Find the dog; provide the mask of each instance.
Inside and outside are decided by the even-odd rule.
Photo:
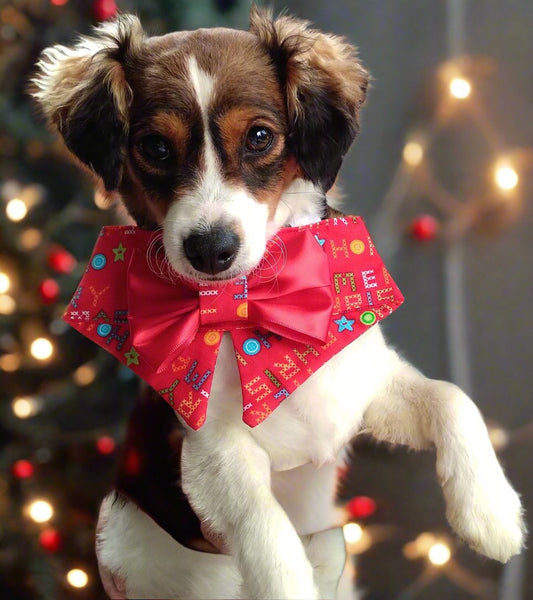
[[[114,598],[234,598],[291,599],[334,598],[345,560],[344,546],[333,506],[337,475],[336,462],[348,442],[363,430],[375,439],[416,449],[436,447],[436,469],[446,502],[446,515],[455,532],[479,553],[504,562],[523,548],[525,530],[519,497],[507,481],[492,448],[483,419],[472,401],[453,384],[427,379],[386,344],[377,324],[337,354],[301,385],[260,425],[251,429],[241,421],[241,393],[235,355],[227,335],[221,343],[206,422],[197,432],[179,424],[172,410],[146,390],[132,418],[116,490],[103,501],[97,535],[99,565],[108,594]],[[270,12],[253,7],[248,31],[212,28],[148,38],[136,17],[125,15],[97,27],[92,37],[83,37],[73,47],[55,46],[43,51],[34,82],[34,95],[51,125],[60,133],[68,149],[95,177],[108,193],[118,193],[136,224],[147,229],[161,228],[167,263],[183,278],[212,282],[229,280],[249,272],[260,262],[268,241],[281,227],[306,225],[337,215],[326,201],[342,162],[359,130],[359,112],[366,98],[369,76],[352,45],[341,38],[316,31],[306,22],[287,16],[274,18]]]

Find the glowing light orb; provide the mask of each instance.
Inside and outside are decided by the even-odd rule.
[[[46,338],[41,337],[36,339],[31,343],[30,350],[31,355],[38,360],[47,360],[52,356],[54,349],[51,341]]]
[[[6,372],[14,372],[20,367],[21,361],[19,356],[15,354],[5,354],[0,357],[0,369]],[[2,312],[1,309],[1,297],[0,300],[0,312]]]
[[[85,587],[88,583],[89,579],[87,573],[81,569],[77,568],[70,570],[67,574],[66,578],[68,583],[73,587],[77,588],[81,588]]]
[[[423,148],[421,144],[417,142],[411,141],[406,144],[403,150],[403,158],[406,163],[410,166],[414,167],[419,165],[422,161],[424,156],[424,152]]]
[[[8,315],[14,313],[16,309],[16,302],[11,296],[2,294],[0,297],[0,314]]]
[[[93,366],[89,364],[84,364],[86,365],[82,365],[75,370],[73,377],[74,380],[77,385],[82,386],[88,385],[93,382],[96,376],[96,372]]]
[[[11,283],[9,276],[5,273],[4,272],[0,272],[0,294],[4,294],[9,290]]]
[[[353,544],[361,540],[363,533],[362,528],[356,523],[348,523],[343,526],[343,533],[346,543]]]
[[[457,99],[465,99],[470,96],[472,88],[470,83],[468,80],[458,77],[454,77],[450,82],[449,87],[449,91],[452,96]]]
[[[499,188],[505,191],[509,191],[513,189],[517,186],[519,179],[517,172],[510,166],[506,165],[502,165],[497,167],[495,171],[495,176],[494,176],[496,184]]]
[[[451,552],[448,546],[441,542],[436,543],[429,549],[428,556],[429,559],[432,564],[437,566],[441,566],[445,564],[449,561],[451,556]]]
[[[6,205],[6,215],[11,221],[18,222],[24,219],[27,214],[28,210],[27,206],[21,199],[17,198],[12,198]]]
[[[43,523],[49,521],[52,517],[54,513],[53,507],[48,501],[44,500],[34,500],[28,507],[28,513],[31,519],[37,523]]]
[[[27,250],[31,250],[36,248],[40,244],[42,240],[42,236],[41,232],[37,229],[33,228],[26,229],[20,234],[19,241],[23,249]]]
[[[12,402],[12,409],[15,416],[21,419],[28,418],[35,415],[38,411],[38,404],[34,398],[28,397],[16,397]]]

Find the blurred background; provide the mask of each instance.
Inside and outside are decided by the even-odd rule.
[[[273,4],[353,41],[374,78],[359,137],[340,174],[347,212],[364,215],[381,253],[407,299],[405,305],[384,325],[389,341],[428,376],[453,380],[471,394],[489,423],[492,441],[514,486],[521,492],[531,523],[533,512],[531,453],[533,442],[533,406],[531,389],[533,318],[533,204],[531,200],[533,155],[533,81],[531,74],[533,4],[528,0],[449,0],[445,1],[395,0],[292,0]],[[120,11],[136,11],[150,33],[217,25],[247,28],[248,0],[117,0],[59,0],[17,0],[0,2],[0,597],[12,600],[104,599],[94,559],[94,528],[99,502],[109,489],[137,382],[131,373],[59,320],[83,271],[100,227],[125,219],[118,208],[106,206],[35,113],[24,91],[40,50],[53,43],[66,43]],[[533,599],[533,560],[528,552],[504,567],[472,553],[454,537],[447,525],[432,452],[412,453],[358,438],[353,447],[355,462],[340,493],[348,525],[345,532],[354,566],[354,577],[367,600],[464,600],[475,598],[514,600]]]

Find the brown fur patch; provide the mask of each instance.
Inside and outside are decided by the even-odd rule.
[[[347,103],[352,112],[362,105],[365,99],[369,75],[358,60],[356,48],[348,43],[341,37],[323,33],[309,27],[310,22],[286,16],[274,19],[271,12],[254,6],[251,10],[250,21],[250,31],[255,34],[269,47],[275,45],[284,47],[290,56],[286,68],[287,103],[289,112],[297,118],[303,117],[300,89],[320,85],[327,82],[328,87],[335,90]]]
[[[172,150],[177,160],[177,165],[184,160],[187,150],[187,146],[190,136],[190,130],[188,125],[185,120],[175,113],[169,112],[160,112],[149,119],[143,130],[137,132],[137,138],[150,135],[159,135],[167,139],[172,145]],[[142,164],[144,169],[157,173],[158,169],[148,162],[140,151],[138,146],[134,145],[132,149],[136,160]]]
[[[265,201],[265,196],[260,192],[268,192],[273,188],[277,188],[283,177],[280,162],[285,159],[285,123],[275,113],[251,106],[239,106],[228,110],[220,115],[216,122],[220,135],[222,150],[226,160],[224,167],[224,173],[227,179],[243,187],[249,187],[258,201]],[[271,145],[266,151],[255,154],[246,148],[246,139],[250,128],[256,126],[264,127],[271,131],[274,137]],[[262,169],[265,175],[259,186],[253,186],[252,177]]]

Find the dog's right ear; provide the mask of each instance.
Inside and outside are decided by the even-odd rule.
[[[369,74],[359,60],[356,48],[341,38],[312,29],[308,22],[286,16],[273,18],[271,11],[252,6],[250,17],[250,32],[256,35],[269,53],[273,64],[276,69],[285,94],[289,125],[288,146],[303,172],[304,177],[327,192],[334,182],[344,157],[359,131],[359,111],[365,100],[369,78]]]
[[[39,103],[50,124],[58,130],[70,151],[102,179],[107,191],[116,190],[120,182],[129,126],[129,110],[132,100],[132,91],[126,80],[124,67],[139,49],[145,36],[139,20],[133,15],[121,15],[114,21],[103,24],[96,28],[92,37],[83,37],[72,47],[57,45],[44,50],[37,65],[38,69],[30,91]]]

